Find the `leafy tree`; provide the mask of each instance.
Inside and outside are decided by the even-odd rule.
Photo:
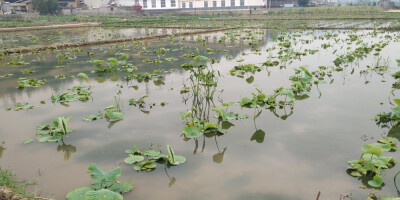
[[[38,10],[40,15],[56,15],[60,14],[61,9],[59,5],[58,0],[34,0],[32,1],[33,7],[34,9]]]
[[[305,7],[303,6],[307,6],[307,5],[309,1],[310,0],[298,0],[298,3],[299,5]]]

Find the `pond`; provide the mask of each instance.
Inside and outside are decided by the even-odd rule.
[[[295,30],[287,32],[258,29],[238,29],[224,32],[147,41],[98,46],[18,56],[3,56],[0,62],[0,141],[4,141],[0,154],[0,168],[14,170],[19,178],[26,181],[36,177],[37,184],[29,187],[30,191],[57,199],[65,199],[65,195],[74,188],[90,186],[91,182],[87,169],[92,162],[107,171],[117,166],[121,167],[122,175],[119,180],[130,180],[136,185],[132,191],[124,194],[124,199],[285,199],[302,200],[315,199],[320,191],[320,199],[366,199],[372,189],[363,189],[358,186],[367,184],[346,173],[349,160],[359,159],[362,153],[361,146],[372,143],[387,136],[388,128],[380,128],[373,119],[376,114],[390,111],[398,91],[391,87],[395,80],[391,75],[398,70],[399,34],[395,32],[342,30],[306,31]],[[142,152],[151,149],[158,149],[167,154],[167,145],[171,146],[176,154],[186,157],[186,162],[176,166],[157,165],[155,170],[148,172],[135,170],[132,164],[125,164],[124,159],[129,156],[124,151],[132,148],[134,144]],[[52,124],[54,117],[71,117],[67,127],[75,130],[58,142],[39,142],[36,138],[36,125]],[[51,97],[69,90],[75,86],[89,86],[90,97],[84,101],[52,102]],[[384,184],[377,196],[395,196],[397,192],[392,178],[400,169],[397,165],[381,174]],[[103,109],[114,104],[123,115],[123,120],[99,119],[92,121],[83,121],[84,116],[108,112]],[[291,99],[291,93],[284,89],[292,88],[294,78],[306,76],[309,71],[313,79]],[[276,105],[249,104],[246,98],[251,100],[260,93],[276,94]],[[45,84],[37,88],[17,89],[20,77],[46,80]],[[234,113],[232,119],[220,120],[215,117],[218,113],[212,108],[223,109]],[[33,109],[14,111],[17,102],[26,102],[37,107]],[[206,123],[217,129],[195,128],[190,126]],[[398,161],[400,156],[395,152],[383,152]],[[90,78],[88,82],[77,76],[82,72]],[[370,52],[359,52],[360,47],[373,48]],[[190,112],[185,120],[181,118],[181,113]],[[189,127],[192,132],[183,134],[184,127]],[[29,138],[35,140],[27,145],[22,143]],[[354,60],[345,55],[356,55]],[[195,130],[206,129],[204,134]]]

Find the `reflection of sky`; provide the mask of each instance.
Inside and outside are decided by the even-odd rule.
[[[382,132],[371,119],[376,113],[389,110],[388,100],[393,80],[389,75],[380,76],[372,72],[365,77],[359,75],[359,71],[377,59],[372,56],[353,65],[355,72],[350,76],[350,71],[333,73],[334,82],[319,85],[319,90],[314,86],[309,98],[301,101],[295,101],[294,114],[284,121],[264,109],[259,117],[253,121],[254,110],[233,106],[230,110],[250,115],[248,120],[232,120],[233,125],[224,136],[198,139],[198,149],[194,155],[195,140],[183,141],[181,134],[184,125],[178,113],[190,109],[192,105],[182,103],[182,95],[178,94],[189,74],[181,69],[166,75],[162,86],[156,86],[152,83],[137,83],[133,80],[129,85],[139,85],[138,91],[128,87],[125,82],[107,80],[100,84],[95,81],[86,51],[94,51],[97,59],[105,59],[114,53],[102,53],[108,49],[102,45],[102,49],[87,48],[61,70],[53,67],[59,65],[54,54],[44,54],[42,61],[33,61],[39,55],[25,56],[31,60],[30,65],[19,67],[1,66],[0,74],[12,73],[16,76],[1,79],[0,140],[5,140],[5,148],[0,163],[1,167],[13,169],[21,179],[38,178],[37,188],[44,194],[55,194],[55,199],[62,199],[66,193],[75,187],[81,187],[90,185],[90,176],[85,172],[90,163],[97,163],[104,169],[108,170],[118,165],[122,168],[121,180],[132,180],[135,184],[135,190],[125,195],[125,199],[154,199],[158,198],[177,199],[269,199],[273,200],[288,199],[315,199],[317,194],[321,191],[321,199],[339,199],[340,195],[353,193],[357,199],[363,199],[369,192],[357,188],[362,182],[345,174],[347,160],[359,158],[361,152],[362,136],[375,137],[369,143],[377,140]],[[219,101],[238,101],[243,97],[250,97],[257,87],[268,93],[281,86],[290,87],[289,76],[293,74],[292,68],[303,64],[313,70],[320,66],[330,66],[335,58],[332,53],[336,48],[340,54],[346,52],[342,41],[335,45],[332,41],[317,40],[311,45],[301,44],[300,39],[295,49],[299,51],[306,49],[321,49],[315,54],[287,64],[286,69],[270,68],[254,74],[255,81],[248,85],[244,79],[230,76],[227,72],[237,64],[236,60],[244,58],[243,64],[266,62],[269,54],[264,51],[275,44],[270,38],[266,38],[261,49],[262,55],[253,54],[246,45],[235,44],[227,48],[234,59],[226,60],[223,52],[207,56],[221,59],[220,63],[212,65],[224,75],[219,80],[217,91],[214,101],[217,107],[221,107]],[[167,169],[170,176],[177,180],[172,187],[167,187],[170,180],[160,165],[151,173],[136,173],[130,165],[123,164],[124,150],[136,145],[143,151],[150,147],[165,151],[167,143],[172,146],[176,154],[185,155],[188,163]],[[56,150],[59,144],[34,142],[24,146],[21,141],[34,136],[36,125],[48,123],[56,116],[72,116],[70,127],[76,130],[64,140],[65,144],[74,146],[77,151],[71,153],[69,160],[65,161],[64,152]],[[92,85],[93,99],[85,103],[72,102],[65,106],[50,101],[51,94],[62,92],[80,83],[77,79],[55,80],[53,76],[63,72],[67,77],[84,71],[91,79],[88,85]],[[119,96],[125,119],[108,128],[109,124],[105,119],[89,122],[80,121],[83,116],[93,114],[107,106],[114,104],[114,96]],[[21,91],[14,89],[21,70],[27,68],[35,71],[34,77],[49,79],[48,83],[40,88]],[[171,69],[178,68],[190,59],[173,62],[164,62],[159,65],[143,65],[142,60],[147,56],[155,56],[152,52],[145,56],[134,56],[143,46],[135,46],[130,59],[143,72],[161,68]],[[156,106],[151,109],[149,114],[142,113],[138,108],[128,105],[129,98],[137,98],[149,92],[146,102],[169,102],[165,107]],[[386,47],[381,54],[390,59],[390,71],[396,71],[395,58],[400,47],[397,42]],[[27,111],[3,111],[7,107],[13,107],[14,102],[26,101],[41,107]],[[381,194],[395,195],[391,181],[395,168],[383,175],[386,185]],[[249,140],[258,128],[266,132],[264,142],[260,144]],[[179,56],[194,49],[172,51],[164,57]],[[225,147],[222,163],[213,163],[213,156],[222,152]],[[321,44],[329,42],[335,46],[325,51],[320,48]],[[150,52],[160,47],[161,42],[153,42]],[[180,49],[180,45],[170,45],[166,42],[164,48]],[[315,36],[323,36],[325,31],[317,31]],[[301,39],[313,39],[313,35],[305,35]],[[213,48],[226,49],[221,45],[213,44]],[[196,46],[191,41],[182,45]],[[119,50],[129,52],[130,46]],[[363,38],[365,42],[370,42],[372,38]],[[41,105],[39,100],[46,100],[46,104]],[[277,49],[270,53],[275,57]],[[119,89],[123,95],[116,95]],[[242,50],[249,54],[241,55]],[[366,79],[371,82],[364,85]],[[281,115],[284,110],[277,110]],[[204,52],[205,46],[199,49]],[[217,121],[211,116],[211,121]]]

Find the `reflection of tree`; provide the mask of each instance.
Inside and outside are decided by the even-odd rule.
[[[65,161],[69,160],[72,154],[76,152],[76,147],[70,144],[65,144],[62,140],[62,144],[57,146],[57,150],[58,152],[63,151],[64,153],[64,159]]]

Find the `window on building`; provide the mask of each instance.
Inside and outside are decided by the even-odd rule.
[[[231,0],[231,7],[234,7],[235,5],[235,0]]]
[[[135,0],[135,5],[139,5],[139,0]]]
[[[189,8],[193,8],[193,2],[189,2]]]
[[[147,8],[147,0],[143,0],[143,8]]]
[[[156,8],[156,0],[151,0],[152,8]]]
[[[225,0],[221,0],[221,7],[225,7]]]
[[[166,3],[165,0],[161,0],[161,7],[166,7]]]
[[[204,1],[204,8],[208,8],[208,1]]]
[[[186,8],[186,6],[185,2],[182,2],[182,8]]]
[[[240,6],[244,6],[244,0],[240,0]]]
[[[176,7],[176,0],[171,0],[171,7]]]
[[[217,1],[213,1],[213,7],[217,7]]]

